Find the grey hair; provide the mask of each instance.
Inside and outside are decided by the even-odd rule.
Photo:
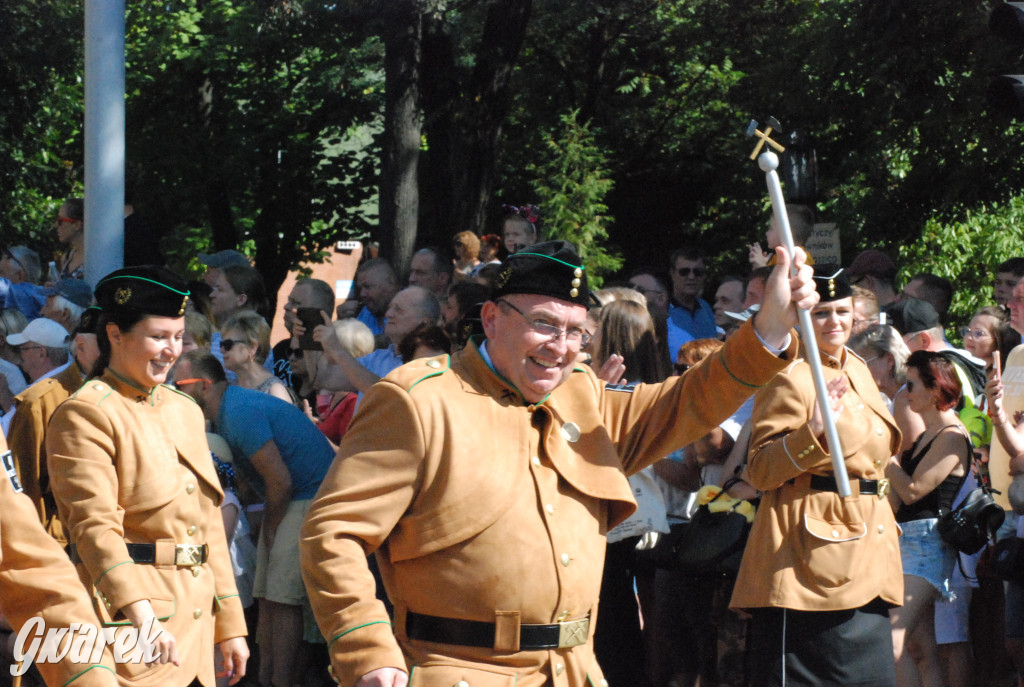
[[[868,327],[852,337],[848,343],[848,347],[858,352],[871,352],[866,358],[887,354],[891,355],[895,363],[893,373],[894,378],[898,386],[902,386],[905,382],[906,374],[906,362],[911,352],[896,329],[889,325],[876,324]]]

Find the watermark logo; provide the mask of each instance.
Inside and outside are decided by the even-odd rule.
[[[152,663],[160,657],[154,645],[164,630],[155,626],[157,620],[152,617],[146,619],[140,629],[129,626],[121,628],[108,627],[100,628],[93,624],[71,623],[69,627],[47,628],[42,618],[34,617],[25,624],[18,634],[14,648],[14,657],[17,662],[10,667],[11,676],[23,675],[31,664],[57,663],[66,660],[78,664],[92,664],[100,661],[104,648],[109,645],[116,663]]]

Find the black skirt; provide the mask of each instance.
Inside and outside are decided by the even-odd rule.
[[[757,677],[751,682],[758,686],[777,687],[891,687],[896,684],[895,667],[888,603],[876,599],[859,609],[832,611],[802,611],[779,608],[762,608],[748,609],[752,616],[750,628],[748,675]]]

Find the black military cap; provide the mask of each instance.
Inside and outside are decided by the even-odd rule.
[[[834,264],[828,264],[814,265],[814,273],[813,277],[816,289],[820,297],[820,302],[829,302],[852,296],[852,288],[848,277],[843,269]]]
[[[590,295],[585,268],[573,245],[569,242],[557,240],[539,243],[529,246],[507,258],[503,267],[494,280],[491,299],[496,300],[504,296],[514,294],[535,294],[553,297],[588,307]]]
[[[190,292],[185,281],[175,273],[163,267],[153,266],[134,266],[112,272],[99,281],[95,290],[96,301],[105,314],[112,317],[121,312],[143,313],[147,315],[167,317],[180,317],[184,315]]]
[[[89,306],[83,313],[80,319],[79,324],[74,334],[98,334],[99,325],[99,320],[102,310],[97,306]]]
[[[932,329],[941,325],[941,320],[936,310],[929,302],[914,298],[905,298],[887,306],[885,310],[893,326],[904,336]]]

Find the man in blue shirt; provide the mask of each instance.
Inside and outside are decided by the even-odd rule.
[[[672,255],[670,262],[670,275],[673,289],[669,315],[670,321],[696,339],[718,337],[713,311],[710,305],[700,297],[705,283],[706,271],[703,254],[689,247],[675,251]]]
[[[29,321],[39,316],[46,298],[42,288],[38,285],[41,275],[41,264],[37,253],[25,246],[14,246],[4,250],[0,260],[0,298],[5,308],[13,308],[21,311]]]
[[[258,549],[256,575],[253,593],[259,600],[260,621],[257,630],[262,645],[269,654],[269,662],[261,661],[271,676],[271,684],[290,684],[303,629],[302,606],[306,596],[299,566],[298,547],[299,529],[313,498],[334,457],[334,451],[324,435],[297,407],[267,394],[235,386],[228,386],[223,368],[211,354],[196,349],[178,361],[175,373],[176,387],[193,397],[231,449],[239,472],[258,495],[265,500],[265,511]]]

